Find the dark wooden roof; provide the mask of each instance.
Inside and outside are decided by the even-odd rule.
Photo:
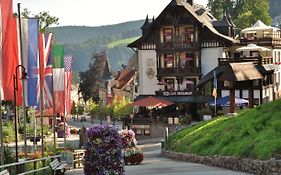
[[[102,81],[106,81],[114,79],[113,78],[113,76],[111,72],[110,66],[107,58],[106,61],[105,66],[102,78]]]
[[[220,38],[228,42],[234,43],[238,43],[239,41],[232,38],[224,35],[218,32],[214,27],[212,23],[213,22],[210,18],[210,14],[211,15],[206,9],[204,12],[198,8],[198,5],[191,5],[184,0],[172,0],[165,8],[160,14],[149,27],[151,32],[151,30],[155,24],[159,23],[161,20],[162,16],[164,16],[166,11],[169,9],[176,7],[176,8],[181,7],[179,8],[184,8],[200,25],[205,27],[211,32]],[[135,41],[127,45],[127,47],[136,48],[140,47],[142,42],[146,40],[146,38],[148,38],[150,32],[147,32],[147,33]],[[199,12],[200,10],[200,14]]]
[[[250,62],[245,62],[247,63],[230,63],[226,70],[223,72],[219,79],[219,80],[224,81],[244,81],[261,79],[263,78],[262,74],[258,71],[254,64]]]
[[[218,66],[212,70],[200,79],[198,83],[197,82],[197,87],[202,85],[206,83],[208,81],[213,79],[214,77],[214,70],[216,74],[216,77],[219,77],[227,68],[227,66],[225,65],[221,65],[219,66]]]

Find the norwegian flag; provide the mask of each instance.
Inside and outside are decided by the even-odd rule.
[[[31,106],[36,106],[38,110],[41,106],[40,102],[41,104],[42,102],[43,109],[50,108],[54,107],[53,106],[53,89],[52,68],[52,52],[51,54],[52,48],[53,35],[52,33],[48,33],[46,34],[40,33],[39,38],[39,54],[40,62],[36,64],[36,67],[32,69],[31,82],[33,79],[33,83],[28,84],[28,105]],[[42,100],[40,100],[40,91],[41,87],[39,86],[42,86],[42,90],[43,94]],[[39,82],[39,77],[40,75],[40,80],[44,80],[43,81]]]

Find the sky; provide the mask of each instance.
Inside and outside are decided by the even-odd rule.
[[[48,11],[51,15],[59,18],[59,26],[73,25],[74,26],[97,26],[115,24],[135,20],[145,19],[147,14],[149,18],[155,17],[156,18],[160,13],[168,4],[172,0],[78,0],[13,0],[13,8],[14,12],[17,12],[17,4],[21,2],[21,11],[26,8],[33,14],[38,14],[39,12]],[[201,5],[206,6],[208,0],[195,0],[193,2]]]

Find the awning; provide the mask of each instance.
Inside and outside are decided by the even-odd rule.
[[[167,100],[171,102],[178,103],[207,103],[213,99],[215,98],[212,96],[205,96],[201,95],[197,95],[195,96],[157,96],[157,98],[159,98]],[[140,95],[138,96],[137,96],[136,100],[139,100],[144,99],[149,97],[149,95]]]
[[[253,31],[264,31],[266,30],[277,31],[281,29],[274,27],[265,25],[262,21],[258,20],[255,24],[248,28],[243,29],[241,32],[242,33],[247,33]]]
[[[169,106],[174,104],[174,103],[168,100],[161,98],[160,98],[153,96],[149,96],[133,102],[133,103],[129,104],[132,106],[150,107],[164,107]]]
[[[176,103],[207,103],[212,99],[215,97],[209,96],[205,96],[201,95],[203,96],[171,96],[163,97],[163,98]]]
[[[236,51],[240,52],[243,51],[269,51],[271,50],[265,47],[259,46],[255,44],[249,44],[246,46],[244,46],[236,49]]]
[[[224,96],[226,97],[222,97],[215,100],[217,101],[213,100],[208,103],[212,106],[216,106],[229,107],[230,105],[230,96]],[[238,106],[247,106],[249,103],[249,101],[245,99],[241,98],[235,97],[235,105]]]

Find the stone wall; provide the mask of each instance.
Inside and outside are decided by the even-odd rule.
[[[281,160],[272,158],[272,159],[264,161],[260,160],[256,160],[247,158],[240,158],[228,156],[216,156],[218,155],[210,156],[197,156],[199,155],[181,153],[166,151],[167,150],[162,150],[162,156],[165,157],[176,160],[185,161],[203,164],[220,167],[237,171],[241,171],[246,172],[251,174],[262,175],[280,175],[281,173]]]

